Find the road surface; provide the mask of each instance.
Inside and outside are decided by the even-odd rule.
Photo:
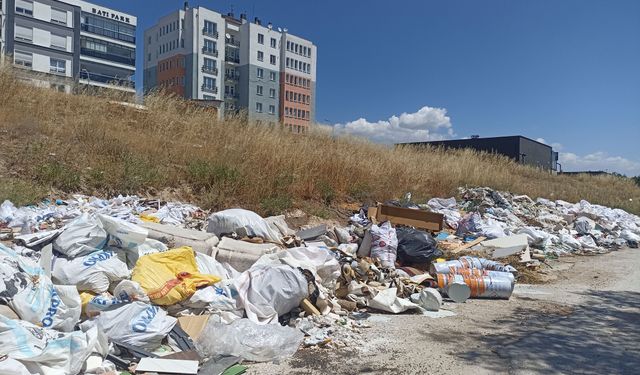
[[[453,310],[458,315],[441,318],[433,318],[416,315],[390,315],[376,314],[370,318],[371,328],[364,331],[360,345],[343,349],[302,349],[288,361],[278,364],[251,364],[249,370],[251,374],[378,374],[392,373],[413,374],[569,374],[640,374],[640,249],[627,249],[603,255],[562,258],[552,263],[556,280],[546,285],[518,285],[510,301],[486,300],[471,300],[463,304],[446,304],[446,308]]]

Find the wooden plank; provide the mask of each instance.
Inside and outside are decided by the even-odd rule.
[[[474,246],[486,240],[488,238],[484,237],[480,237],[476,239],[461,246],[456,249],[452,250],[451,252],[455,254],[456,253]]]

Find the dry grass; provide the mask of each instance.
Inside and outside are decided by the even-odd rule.
[[[278,129],[245,125],[240,119],[216,121],[209,112],[187,107],[179,99],[158,95],[146,99],[147,112],[111,103],[102,97],[65,95],[20,84],[7,71],[0,73],[0,178],[4,174],[18,180],[37,187],[62,191],[109,195],[130,193],[169,194],[212,208],[240,205],[265,213],[276,213],[292,207],[303,207],[311,201],[316,205],[333,206],[344,201],[383,200],[401,196],[410,190],[418,200],[436,196],[452,196],[459,186],[488,186],[517,193],[574,201],[583,199],[640,213],[640,189],[631,180],[607,176],[554,176],[542,171],[519,165],[503,157],[470,151],[446,152],[434,149],[422,151],[389,148],[359,140],[333,137],[318,131],[306,136],[297,136]]]

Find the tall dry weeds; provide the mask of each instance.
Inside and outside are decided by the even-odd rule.
[[[298,136],[276,128],[246,125],[240,118],[218,121],[208,111],[188,107],[176,97],[157,95],[146,98],[147,110],[143,111],[113,103],[122,97],[103,98],[81,95],[67,95],[22,84],[9,72],[3,70],[0,74],[0,148],[0,176],[31,183],[34,187],[92,194],[157,193],[167,191],[211,208],[219,208],[240,205],[262,212],[274,213],[312,201],[329,206],[346,200],[384,200],[401,196],[409,190],[420,200],[435,196],[452,196],[459,186],[487,186],[529,196],[576,201],[581,199],[640,213],[640,189],[631,180],[609,176],[559,176],[518,164],[506,158],[467,150],[451,151],[428,149],[391,148],[356,139],[336,138],[319,131],[313,131],[307,136]]]

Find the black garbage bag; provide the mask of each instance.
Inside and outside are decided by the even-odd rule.
[[[422,264],[427,263],[443,255],[442,251],[437,248],[437,244],[436,242],[429,233],[412,228],[406,227],[398,227],[396,230],[398,241],[397,256],[399,261],[403,264]]]

